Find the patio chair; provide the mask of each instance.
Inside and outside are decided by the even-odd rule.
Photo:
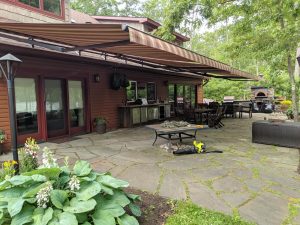
[[[221,120],[224,116],[226,110],[226,106],[224,107],[220,106],[219,108],[218,106],[217,112],[214,114],[209,114],[208,117],[208,125],[209,127],[213,127],[217,129],[223,127],[224,125]]]
[[[192,123],[197,123],[196,115],[193,108],[185,108],[184,111],[184,120]]]
[[[212,102],[210,103],[209,103],[208,107],[210,108],[208,109],[213,109],[214,110],[213,113],[216,113],[218,108],[220,107],[220,104],[217,102]]]
[[[234,106],[233,102],[226,102],[228,103],[223,103],[222,106],[227,107],[225,113],[225,114],[226,119],[228,115],[229,116],[233,118],[235,117]]]
[[[180,107],[174,107],[175,115],[179,120],[183,120],[185,116],[184,115],[184,109],[183,109]]]

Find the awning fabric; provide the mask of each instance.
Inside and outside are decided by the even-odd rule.
[[[142,61],[151,63],[173,69],[179,72],[191,72],[199,75],[204,74],[214,74],[218,77],[222,78],[241,79],[247,79],[258,80],[255,76],[246,72],[235,69],[228,65],[199,54],[163,40],[125,25],[113,24],[48,24],[40,23],[36,24],[30,23],[0,23],[0,31],[3,33],[9,33],[27,37],[30,39],[36,39],[58,44],[63,46],[62,50],[66,52],[79,50],[84,51],[90,50],[131,57]]]

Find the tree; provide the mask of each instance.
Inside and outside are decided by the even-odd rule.
[[[71,7],[76,10],[86,13],[90,15],[112,16],[140,16],[141,10],[141,3],[135,0],[71,0]]]
[[[162,37],[169,37],[166,33],[170,33],[180,26],[181,22],[184,21],[185,16],[192,8],[197,6],[201,8],[204,16],[208,19],[211,25],[221,25],[229,31],[231,42],[228,44],[227,51],[236,56],[250,55],[250,58],[267,63],[274,68],[273,71],[284,71],[289,75],[289,79],[291,86],[291,93],[293,105],[293,110],[295,121],[298,121],[298,83],[295,77],[295,54],[300,38],[300,5],[298,0],[209,0],[198,0],[197,2],[186,0],[178,0],[173,2],[172,7],[169,6],[165,15],[162,31]],[[169,22],[176,14],[176,19],[173,24]]]

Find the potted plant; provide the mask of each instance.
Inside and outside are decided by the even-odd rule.
[[[106,132],[106,124],[107,122],[105,118],[101,117],[96,117],[94,120],[94,126],[97,133],[102,134]]]
[[[0,156],[4,151],[4,145],[3,145],[5,142],[7,138],[5,132],[2,130],[0,130]]]

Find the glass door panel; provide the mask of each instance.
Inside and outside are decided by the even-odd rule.
[[[71,128],[79,127],[83,127],[85,125],[84,112],[84,101],[82,85],[82,81],[75,81],[69,80],[68,82],[68,86],[69,106],[69,116],[70,124]]]
[[[63,135],[67,133],[66,116],[65,109],[66,111],[65,103],[64,84],[62,80],[46,79],[45,82],[45,105],[46,111],[47,129],[48,137],[52,137],[59,136]]]
[[[18,135],[24,135],[38,133],[38,111],[36,93],[36,86],[35,79],[31,78],[15,78],[15,92],[16,106],[17,128]]]

